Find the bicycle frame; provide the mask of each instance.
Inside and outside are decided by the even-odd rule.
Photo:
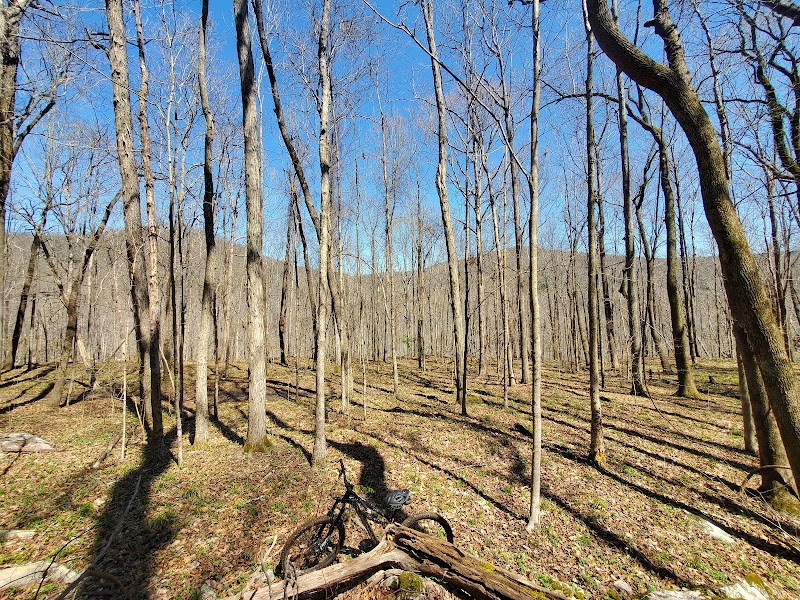
[[[352,507],[373,543],[378,543],[378,538],[370,525],[370,521],[376,522],[386,526],[390,521],[380,510],[356,492],[353,485],[348,481],[343,462],[340,458],[340,467],[339,474],[343,479],[346,490],[344,495],[336,499],[333,505],[327,513],[329,523],[326,527],[327,532],[323,538],[324,542],[331,534],[336,524],[343,519],[348,506]]]

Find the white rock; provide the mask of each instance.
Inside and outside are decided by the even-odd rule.
[[[32,583],[39,582],[46,576],[48,580],[57,582],[61,581],[70,583],[77,578],[79,574],[57,563],[52,563],[49,561],[36,561],[38,562],[28,563],[7,568],[0,570],[0,590],[11,588],[16,588],[23,587]]]
[[[56,449],[51,444],[40,438],[27,433],[17,432],[0,435],[0,449],[6,452],[36,452],[51,451]]]
[[[633,596],[633,590],[629,584],[622,579],[618,579],[618,580],[614,582],[614,588],[621,594],[628,596]]]
[[[698,600],[702,597],[700,591],[680,590],[678,591],[658,591],[652,592],[650,596],[649,595],[650,600]]]
[[[732,544],[737,540],[719,527],[711,522],[701,518],[695,517],[696,520],[701,530],[714,539],[721,541],[727,544]]]
[[[0,530],[0,541],[15,539],[30,539],[34,536],[35,532],[34,530]]]
[[[722,597],[740,600],[770,600],[770,595],[760,587],[752,584],[744,580],[742,580],[734,584],[721,588]]]

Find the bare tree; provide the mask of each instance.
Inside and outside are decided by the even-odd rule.
[[[83,283],[91,264],[92,258],[110,217],[114,207],[122,193],[116,193],[106,206],[102,218],[84,244],[81,260],[77,268],[67,268],[68,279],[65,283],[54,256],[50,251],[43,238],[40,238],[41,248],[54,275],[59,292],[66,311],[67,322],[62,341],[58,363],[58,372],[52,394],[52,405],[57,406],[69,401],[65,396],[65,387],[68,366],[72,358],[78,339],[78,319]],[[74,254],[71,247],[78,241],[68,234],[67,239],[70,246],[70,255]]]
[[[33,226],[33,233],[27,266],[23,283],[11,341],[11,368],[15,367],[17,363],[17,354],[29,298],[41,246],[41,237],[45,227],[48,213],[52,205],[52,195],[47,195],[40,210],[40,216],[38,220]],[[34,309],[32,305],[32,314]]]
[[[247,0],[233,0],[241,89],[244,144],[244,159],[247,223],[247,297],[248,303],[247,349],[249,369],[249,396],[247,440],[245,448],[250,451],[259,451],[263,449],[267,440],[266,419],[266,363],[264,349],[264,293],[262,279],[263,200],[259,150],[255,81]]]
[[[289,300],[289,290],[291,269],[290,256],[293,241],[294,223],[294,203],[293,199],[296,193],[293,188],[290,193],[291,197],[288,205],[286,245],[285,249],[278,324],[279,341],[280,361],[281,365],[288,366],[287,357],[287,317]],[[289,174],[289,185],[292,189],[294,185],[294,178]]]
[[[598,319],[596,267],[597,257],[597,232],[595,224],[596,215],[595,170],[595,144],[593,96],[593,66],[594,38],[584,2],[583,6],[587,47],[587,65],[585,95],[586,121],[587,194],[587,216],[588,246],[587,275],[589,359],[589,389],[591,413],[591,437],[589,453],[589,460],[598,465],[604,466],[606,462],[603,429],[602,411],[599,392],[598,347]]]
[[[394,302],[395,290],[393,256],[394,216],[396,208],[397,180],[398,175],[395,161],[392,165],[391,182],[389,171],[389,151],[387,138],[389,134],[387,121],[378,89],[378,101],[381,125],[381,164],[384,198],[385,245],[384,249],[385,275],[385,283],[383,287],[383,294],[385,311],[388,322],[388,333],[392,364],[394,394],[397,395],[399,382],[396,342],[396,326]]]
[[[671,320],[673,343],[678,380],[677,396],[695,398],[701,397],[695,385],[684,308],[678,285],[678,245],[675,208],[676,202],[674,189],[670,180],[672,172],[669,150],[669,144],[661,127],[656,126],[652,121],[643,95],[640,90],[639,100],[636,104],[639,114],[631,113],[635,120],[652,136],[657,148],[659,160],[659,180],[664,199],[664,214],[666,234],[667,291]]]
[[[623,274],[623,294],[626,300],[631,360],[631,392],[636,395],[646,395],[644,386],[641,326],[636,269],[636,253],[635,249],[636,229],[634,218],[634,209],[631,191],[631,179],[628,143],[627,109],[626,90],[622,70],[617,68],[616,75],[618,110],[618,126],[620,143],[623,210],[625,253],[625,264]],[[612,9],[614,18],[618,23],[618,0],[613,0]]]
[[[145,251],[142,226],[138,171],[134,154],[132,116],[123,9],[121,0],[106,0],[106,15],[109,29],[107,54],[111,68],[112,89],[118,158],[123,188],[123,202],[126,236],[126,249],[131,279],[131,293],[140,363],[141,392],[152,439],[156,447],[162,446],[163,428],[161,417],[160,381],[156,375],[161,369],[152,367],[159,362],[158,348],[153,347],[149,327],[144,327],[144,320],[149,313],[150,300],[146,282],[144,255]]]
[[[654,18],[647,22],[662,40],[669,65],[657,63],[632,44],[619,30],[611,17],[605,0],[587,0],[590,20],[599,44],[605,53],[637,83],[654,91],[662,97],[686,134],[696,159],[705,213],[718,246],[725,287],[733,319],[744,327],[746,336],[760,369],[771,408],[774,412],[795,479],[800,476],[800,391],[784,349],[780,332],[769,304],[765,288],[741,223],[731,200],[724,158],[714,129],[689,76],[679,31],[670,17],[665,0],[653,0]]]
[[[11,180],[12,165],[25,139],[49,111],[55,106],[57,92],[69,69],[68,61],[54,69],[57,74],[47,84],[45,90],[38,90],[36,84],[28,93],[27,101],[19,112],[16,104],[18,88],[17,78],[20,62],[20,22],[36,5],[35,0],[10,0],[0,5],[0,256],[0,290],[4,290],[6,281],[6,216]],[[5,344],[6,302],[0,302],[0,362],[5,361]]]
[[[142,171],[144,179],[147,218],[148,260],[149,328],[151,393],[158,398],[158,415],[154,402],[153,407],[154,430],[163,427],[154,423],[161,420],[160,408],[161,404],[161,365],[159,353],[161,348],[161,314],[160,287],[158,267],[158,227],[155,214],[155,182],[151,161],[151,148],[147,107],[149,91],[149,75],[145,58],[145,45],[140,10],[140,0],[134,0],[133,4],[136,29],[139,64],[141,80],[138,96]]]
[[[316,373],[315,431],[312,458],[312,462],[316,464],[323,460],[327,452],[325,429],[325,369],[327,330],[327,306],[329,290],[328,282],[330,277],[329,271],[331,191],[330,125],[331,81],[329,46],[330,12],[331,4],[330,0],[323,0],[322,12],[319,25],[318,50],[320,95],[318,104],[319,122],[320,207],[318,236],[319,240],[319,289],[317,311],[318,315]]]
[[[214,229],[215,198],[213,168],[214,123],[206,83],[206,54],[207,50],[206,37],[208,18],[208,0],[203,0],[200,22],[198,29],[198,85],[201,104],[205,122],[203,176],[204,185],[203,202],[203,217],[206,253],[201,304],[200,326],[198,332],[196,389],[195,394],[195,431],[194,444],[200,446],[208,443],[208,351],[213,321],[213,306],[218,277],[216,241]],[[218,371],[214,377],[219,378]]]
[[[435,39],[433,19],[433,4],[431,0],[421,0],[421,9],[425,24],[429,55],[430,53],[438,120],[438,162],[435,182],[440,204],[447,251],[451,309],[453,320],[455,358],[456,401],[461,407],[462,414],[467,415],[466,394],[466,367],[464,361],[466,342],[463,326],[458,260],[448,198],[446,169],[447,159],[446,104],[443,89],[441,71]]]

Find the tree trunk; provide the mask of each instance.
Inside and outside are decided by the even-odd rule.
[[[658,330],[656,322],[655,289],[655,281],[654,268],[655,258],[652,253],[650,244],[647,239],[644,225],[639,204],[636,209],[636,213],[642,247],[646,265],[646,316],[652,340],[658,354],[663,373],[671,373],[672,371],[662,336]]]
[[[634,220],[634,209],[631,189],[628,144],[627,97],[622,72],[618,67],[616,71],[617,99],[619,104],[618,119],[621,159],[625,256],[623,289],[627,308],[631,361],[631,394],[638,395],[645,395],[643,372],[641,322],[639,305],[635,242],[636,236],[636,226]],[[614,20],[618,23],[618,0],[613,0]]]
[[[517,311],[519,316],[517,329],[521,360],[521,383],[528,384],[529,361],[526,349],[530,346],[529,339],[529,323],[527,318],[526,293],[523,276],[522,258],[523,252],[523,235],[521,221],[520,196],[518,178],[519,167],[516,160],[512,156],[515,127],[513,120],[512,109],[508,82],[505,75],[505,64],[502,58],[502,54],[498,53],[499,66],[501,77],[502,103],[506,136],[506,154],[509,165],[513,211],[515,240],[516,282]],[[533,0],[531,6],[537,22],[534,38],[538,32],[538,0]],[[516,382],[514,371],[513,360],[508,366],[508,375],[511,385]],[[535,56],[538,51],[538,40],[535,40],[536,47],[532,51]],[[509,350],[513,353],[513,344],[509,344]],[[535,80],[534,87],[538,84]]]
[[[541,525],[540,503],[542,439],[541,386],[542,352],[541,329],[541,318],[539,298],[538,245],[539,191],[539,114],[541,79],[541,56],[540,41],[539,0],[533,0],[531,6],[533,84],[531,104],[530,135],[531,146],[528,179],[529,193],[531,204],[529,223],[529,259],[530,275],[528,293],[531,312],[531,344],[532,358],[531,407],[533,431],[529,513],[526,528],[529,532]],[[521,349],[523,356],[527,351],[528,347],[526,343]],[[526,371],[523,365],[523,382]],[[525,318],[521,312],[520,318]]]
[[[263,451],[267,439],[266,420],[266,363],[264,353],[264,295],[262,283],[263,203],[261,172],[259,165],[259,149],[255,82],[248,9],[248,2],[244,0],[233,0],[237,42],[243,116],[245,185],[247,222],[247,257],[246,261],[248,318],[247,337],[247,348],[249,372],[248,407],[248,423],[246,451]]]
[[[743,434],[745,451],[751,454],[757,454],[757,442],[755,434],[755,427],[752,410],[752,405],[750,399],[744,367],[744,363],[741,350],[737,341],[736,345],[737,365],[738,380],[743,419]]]
[[[599,146],[595,147],[597,179],[597,188],[598,248],[601,286],[603,309],[609,357],[612,371],[616,372],[620,369],[616,349],[613,306],[611,298],[605,244],[605,225],[604,204],[602,192],[601,164]]]
[[[786,294],[786,289],[781,247],[781,238],[774,198],[774,184],[772,174],[765,168],[767,198],[771,238],[771,250],[774,273],[775,313],[777,324],[781,331],[787,356],[791,362],[792,351],[789,333],[789,325],[787,317]]]
[[[161,344],[161,309],[158,270],[158,227],[155,214],[155,184],[150,157],[151,153],[147,107],[149,88],[149,76],[145,60],[144,48],[145,44],[140,13],[140,0],[134,0],[133,6],[136,24],[138,53],[141,78],[141,84],[138,96],[142,169],[144,177],[147,217],[148,241],[148,285],[149,305],[150,351],[151,393],[153,428],[159,437],[163,435],[163,428],[161,412],[161,364],[159,355]]]
[[[666,261],[667,265],[666,285],[671,321],[671,327],[676,366],[678,374],[678,390],[675,395],[682,397],[695,398],[701,397],[694,384],[692,356],[684,313],[684,307],[679,293],[678,276],[678,238],[676,228],[676,216],[675,212],[676,200],[670,177],[672,171],[668,146],[661,128],[651,122],[640,90],[638,106],[640,116],[634,117],[641,126],[652,135],[657,147],[659,162],[660,188],[664,196],[664,206],[666,237]]]
[[[510,348],[510,337],[506,290],[506,254],[504,244],[504,240],[501,236],[496,206],[496,199],[492,189],[491,178],[487,174],[488,193],[492,216],[495,249],[496,267],[498,275],[498,289],[502,328],[502,350],[498,354],[503,363],[503,395],[504,407],[508,408],[508,399]],[[484,171],[487,167],[484,159]]]
[[[319,279],[316,378],[315,430],[312,457],[312,462],[317,465],[323,460],[327,452],[325,429],[325,368],[328,314],[327,309],[330,277],[325,277],[329,272],[331,189],[330,158],[330,138],[329,134],[330,118],[331,86],[328,47],[328,39],[330,23],[330,0],[323,0],[318,46],[320,98],[318,108],[320,122],[319,137],[320,188],[319,241]]]
[[[306,276],[307,292],[310,307],[310,311],[312,323],[312,335],[313,339],[312,356],[312,360],[316,360],[316,344],[318,328],[317,321],[317,302],[313,291],[315,286],[313,284],[313,271],[311,267],[307,243],[302,222],[302,218],[296,194],[291,200],[294,206],[294,218],[301,243],[303,252],[304,268]]]
[[[664,203],[666,230],[667,290],[671,318],[673,342],[678,380],[677,396],[697,399],[700,395],[695,385],[688,337],[685,325],[683,305],[679,292],[675,199],[672,187],[669,180],[670,176],[669,157],[662,133],[658,140],[661,187],[664,195]]]
[[[286,125],[273,64],[263,21],[263,17],[260,2],[254,2],[254,10],[262,53],[270,82],[276,118],[283,141],[289,155],[301,188],[304,201],[321,244],[323,223],[322,206],[319,214],[314,206],[302,161]],[[331,93],[328,40],[319,37],[318,58],[321,70],[324,65],[327,72],[320,72],[320,101],[318,107],[321,121],[320,138],[322,146],[320,158],[321,174],[321,201],[326,200],[325,206],[331,208],[331,157],[329,128]],[[343,315],[343,305],[340,290],[330,257],[331,249],[330,239],[331,217],[328,213],[326,248],[328,252],[324,259],[324,264],[319,265],[320,273],[326,273],[325,290],[330,296],[332,316]],[[341,326],[339,330],[342,348],[349,348],[349,335],[346,327]],[[321,338],[321,329],[327,325],[323,323],[317,308],[317,326],[315,332],[315,341]],[[318,304],[328,301],[327,295],[318,298]],[[319,348],[315,348],[315,363],[320,364],[318,354]],[[323,5],[323,17],[326,13],[329,27],[329,6],[327,14]],[[323,309],[327,317],[327,308]]]
[[[480,124],[476,123],[473,133],[474,156],[473,161],[474,183],[474,210],[476,233],[476,247],[477,309],[478,333],[478,375],[483,377],[486,373],[486,361],[485,352],[486,342],[484,300],[485,294],[483,280],[482,218],[481,211],[482,185],[482,173],[480,168],[478,155],[483,153],[483,143],[478,130]]]
[[[436,177],[436,187],[440,202],[448,259],[448,266],[454,338],[456,401],[461,407],[462,416],[467,414],[465,382],[466,372],[464,357],[466,347],[461,306],[458,260],[448,198],[446,169],[447,159],[446,108],[440,68],[434,35],[433,18],[433,4],[431,0],[422,0],[422,11],[425,23],[428,46],[428,50],[430,54],[438,118],[438,161]]]
[[[399,568],[438,580],[451,589],[478,600],[526,600],[539,597],[543,600],[567,600],[562,593],[537,586],[518,575],[466,554],[457,547],[435,537],[426,535],[402,526],[392,525],[386,532],[383,540],[371,551],[354,559],[304,574],[291,583],[281,582],[255,591],[249,598],[253,600],[278,600],[290,596],[303,600],[341,595],[365,580],[370,574],[391,568]],[[360,591],[370,594],[370,589]],[[233,596],[224,600],[234,600]]]
[[[770,501],[778,500],[786,486],[796,492],[796,487],[789,471],[768,467],[787,465],[788,460],[773,412],[769,406],[760,372],[753,358],[752,350],[748,345],[744,329],[735,324],[734,334],[742,352],[741,356],[751,403],[756,436],[758,443],[759,462],[762,469],[760,491],[769,497]]]
[[[6,205],[9,197],[12,165],[16,154],[15,145],[16,132],[15,128],[16,118],[16,79],[19,63],[19,22],[31,0],[16,0],[0,7],[0,290],[5,290],[6,268],[5,250],[6,246]],[[5,302],[0,302],[0,363],[4,363],[5,358],[4,345],[4,329],[6,313]]]
[[[49,202],[43,208],[39,223],[34,230],[26,273],[24,278],[11,342],[11,367],[14,368],[17,363],[17,354],[29,296],[41,244],[40,238],[46,222],[47,213],[49,209]]]
[[[425,356],[426,352],[425,338],[423,298],[424,284],[425,256],[423,252],[423,227],[420,184],[417,179],[417,229],[416,252],[417,257],[416,266],[416,284],[418,304],[417,309],[417,346],[418,368],[424,373],[426,366]]]
[[[48,262],[61,295],[61,299],[66,310],[67,319],[58,361],[58,367],[50,403],[53,407],[57,407],[64,403],[64,386],[66,382],[68,366],[73,357],[77,341],[79,312],[83,282],[92,262],[92,257],[120,194],[116,194],[106,207],[102,218],[96,229],[89,237],[83,252],[82,261],[78,269],[73,273],[72,257],[68,271],[72,278],[65,284],[60,278],[58,268],[53,257],[43,239],[37,234],[40,246]]]
[[[290,200],[287,218],[287,230],[281,291],[278,326],[280,359],[280,364],[284,366],[288,366],[287,355],[287,330],[286,332],[288,305],[289,301],[288,296],[289,290],[291,269],[290,260],[290,251],[292,244],[292,235],[294,215],[293,200]],[[290,196],[294,197],[294,178],[289,176],[290,192]]]
[[[214,122],[208,97],[205,78],[206,58],[206,36],[208,17],[208,0],[203,0],[200,25],[198,31],[198,78],[200,97],[205,123],[203,175],[204,179],[203,214],[206,254],[201,304],[201,315],[198,336],[195,404],[196,408],[194,444],[200,446],[208,444],[208,353],[213,322],[213,308],[218,277],[216,242],[214,228],[214,195],[213,164]]]
[[[135,329],[139,352],[141,395],[145,410],[145,417],[151,440],[159,447],[164,433],[156,427],[156,417],[160,423],[161,402],[160,395],[160,382],[153,376],[151,352],[158,352],[151,344],[150,327],[143,327],[143,318],[149,314],[149,300],[143,256],[145,250],[142,227],[138,171],[134,156],[130,90],[122,0],[106,0],[106,14],[108,25],[108,56],[111,69],[112,90],[115,122],[117,150],[123,189],[123,205],[126,235],[126,250],[128,259]]]
[[[79,286],[71,285],[66,300],[65,306],[67,319],[58,360],[57,372],[51,397],[53,399],[48,401],[52,407],[57,408],[65,403],[65,387],[68,369],[74,350],[77,333],[78,320]]]
[[[384,264],[385,268],[384,303],[388,325],[388,332],[389,344],[392,361],[393,385],[393,393],[397,395],[399,385],[396,344],[396,329],[394,299],[393,237],[394,232],[393,223],[395,207],[394,171],[392,175],[392,184],[390,185],[388,169],[387,126],[385,115],[381,106],[381,119],[382,149],[381,160],[384,189],[385,245]]]
[[[588,460],[602,467],[606,463],[602,414],[599,391],[598,350],[598,317],[596,272],[597,252],[595,216],[595,140],[593,110],[593,66],[594,38],[588,20],[585,20],[586,30],[587,53],[586,94],[585,98],[586,110],[587,206],[588,254],[587,264],[589,363],[589,390],[591,413],[591,436]],[[587,6],[584,2],[584,13]]]
[[[679,249],[681,265],[683,297],[686,310],[686,321],[692,362],[694,363],[698,356],[698,348],[692,279],[693,275],[689,265],[687,244],[684,221],[683,206],[680,182],[677,171],[677,166],[673,157],[672,163],[674,172],[675,192],[679,241]]]

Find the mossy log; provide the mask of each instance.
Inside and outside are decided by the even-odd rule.
[[[537,599],[566,600],[563,594],[537,586],[520,576],[468,555],[453,545],[439,539],[399,525],[392,525],[387,529],[384,537],[377,547],[362,556],[333,565],[321,570],[308,573],[292,581],[279,582],[267,588],[263,588],[248,597],[254,600],[276,600],[288,597],[303,599],[323,597],[329,598],[365,581],[372,573],[389,568],[399,568],[437,579],[456,594],[463,592],[473,598],[489,600],[526,600]]]

